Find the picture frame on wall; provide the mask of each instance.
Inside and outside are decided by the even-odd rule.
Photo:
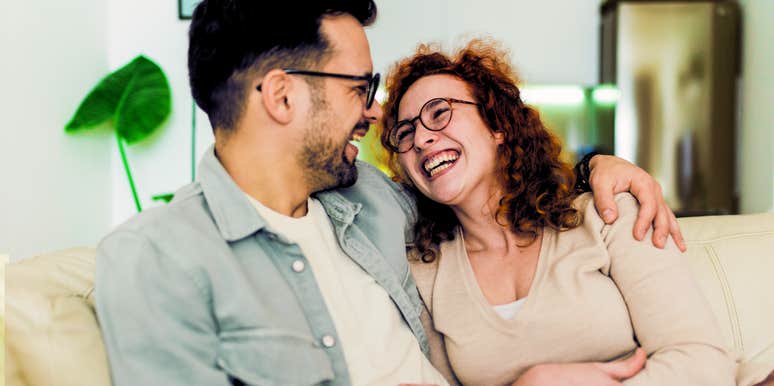
[[[202,0],[178,0],[178,15],[180,20],[189,20],[192,18],[193,12],[195,8]]]

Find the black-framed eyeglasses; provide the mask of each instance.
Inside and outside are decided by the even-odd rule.
[[[398,153],[404,153],[410,150],[414,147],[414,137],[416,130],[416,125],[415,123],[418,119],[426,129],[433,131],[440,131],[446,128],[451,120],[453,111],[452,104],[459,103],[480,106],[479,103],[451,98],[435,98],[426,102],[420,110],[420,114],[413,118],[397,122],[394,127],[390,130],[388,143],[392,150]]]
[[[286,74],[290,74],[321,77],[329,77],[357,81],[363,81],[368,82],[364,93],[366,95],[365,106],[367,110],[372,106],[380,80],[380,73],[366,75],[362,76],[336,73],[301,70],[289,68],[282,69]],[[261,92],[261,83],[256,88]]]

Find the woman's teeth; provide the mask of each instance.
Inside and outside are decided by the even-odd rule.
[[[447,169],[453,165],[453,162],[448,162],[450,163],[445,163],[429,171],[429,173],[430,177],[431,177],[441,171]]]
[[[423,166],[427,174],[431,177],[437,173],[448,168],[454,164],[459,157],[459,154],[450,153],[446,153],[427,160]]]

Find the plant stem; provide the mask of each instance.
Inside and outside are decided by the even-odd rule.
[[[196,104],[194,100],[192,103],[192,112],[191,141],[191,181],[193,182],[195,179],[195,174],[196,152]]]
[[[125,171],[129,182],[133,197],[136,208],[139,214],[142,210],[142,208],[138,196],[131,172],[129,166],[125,152],[123,140],[117,130],[115,130],[116,134],[117,142],[120,153]]]

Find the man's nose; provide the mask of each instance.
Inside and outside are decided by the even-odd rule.
[[[374,123],[382,119],[383,115],[383,110],[381,105],[378,101],[374,100],[369,108],[364,106],[364,116],[369,122]]]

